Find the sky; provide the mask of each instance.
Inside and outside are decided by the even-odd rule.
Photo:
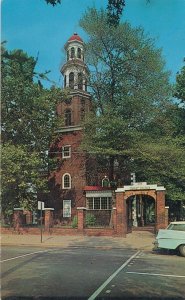
[[[21,49],[30,56],[38,57],[37,72],[51,71],[49,75],[50,80],[55,82],[57,86],[62,86],[63,79],[60,73],[61,66],[65,61],[65,54],[63,48],[68,39],[76,32],[81,36],[84,42],[87,38],[85,34],[79,25],[79,21],[88,7],[106,8],[108,0],[61,0],[61,4],[54,7],[48,4],[43,0],[1,0],[2,22],[2,28],[1,37],[2,41],[7,40],[6,46],[8,50]],[[126,0],[126,5],[121,20],[122,22],[127,21],[134,27],[141,26],[148,35],[155,39],[155,44],[156,48],[162,48],[162,53],[163,57],[166,62],[166,69],[171,71],[170,82],[175,82],[176,73],[182,68],[185,55],[185,0],[150,0],[149,4],[146,0]],[[48,88],[50,84],[46,82],[43,84]]]

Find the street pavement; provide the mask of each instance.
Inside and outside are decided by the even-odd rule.
[[[1,276],[2,290],[1,299],[4,300],[57,300],[61,299],[72,300],[96,300],[116,300],[120,299],[131,300],[146,300],[150,299],[165,300],[179,300],[185,299],[184,281],[185,279],[185,259],[175,254],[163,253],[157,253],[152,251],[155,235],[149,232],[141,232],[137,231],[127,235],[127,238],[109,237],[67,236],[53,236],[43,235],[41,244],[41,236],[37,235],[30,235],[2,234]]]
[[[2,246],[1,274],[2,282],[2,300],[57,300],[61,299],[70,300],[124,300],[146,300],[150,299],[163,300],[179,300],[185,299],[184,287],[185,273],[185,259],[177,255],[160,254],[147,251],[122,248],[116,249],[68,247],[69,248],[55,247],[46,248],[35,246]]]
[[[109,249],[116,248],[125,248],[137,250],[153,250],[153,243],[155,239],[155,235],[149,232],[145,231],[139,232],[141,231],[138,231],[127,234],[126,238],[120,237],[106,237],[84,236],[78,235],[74,236],[50,235],[43,235],[41,243],[41,235],[30,235],[26,234],[22,235],[12,234],[1,234],[1,245],[17,245],[47,247],[61,247],[65,248],[70,247],[79,247],[102,248]]]

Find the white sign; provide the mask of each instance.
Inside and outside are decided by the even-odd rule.
[[[63,200],[63,217],[71,217],[71,200]]]
[[[40,201],[38,201],[38,210],[44,210],[44,202]]]

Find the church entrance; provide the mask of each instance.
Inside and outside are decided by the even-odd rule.
[[[131,229],[143,227],[151,227],[155,225],[156,217],[155,210],[156,212],[155,205],[155,200],[153,197],[146,195],[139,194],[139,195],[130,196],[127,200],[126,202],[127,212],[127,222],[128,230]]]
[[[116,228],[117,234],[121,235],[125,235],[133,230],[145,230],[153,232],[156,232],[160,229],[165,228],[168,224],[168,211],[167,206],[165,209],[165,188],[156,184],[148,184],[145,182],[140,183],[135,183],[129,186],[124,186],[121,188],[117,188],[116,192],[116,208]]]

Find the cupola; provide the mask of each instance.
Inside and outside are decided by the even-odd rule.
[[[84,62],[84,43],[81,37],[76,33],[74,33],[68,40],[66,44],[65,43],[66,58],[66,62],[63,66],[61,70],[62,73],[64,77],[64,88],[67,87],[77,90],[87,91],[87,84],[88,70],[86,65]]]

